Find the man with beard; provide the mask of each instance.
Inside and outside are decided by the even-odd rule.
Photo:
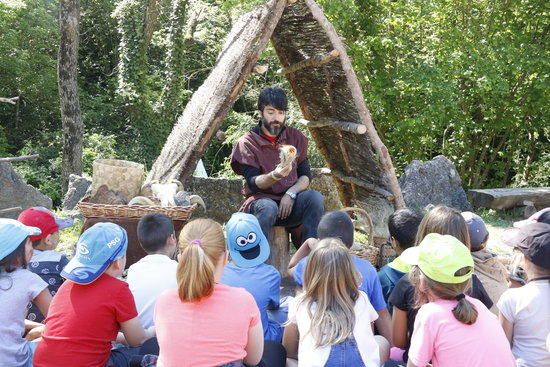
[[[301,242],[310,238],[317,238],[317,227],[320,219],[324,212],[324,198],[318,191],[308,190],[311,178],[311,174],[307,154],[308,141],[304,134],[295,128],[286,126],[285,122],[288,102],[284,90],[277,87],[270,87],[261,91],[258,102],[258,108],[261,118],[258,124],[242,137],[234,147],[231,158],[231,166],[235,173],[244,176],[246,183],[242,191],[246,198],[240,210],[256,216],[267,239],[273,226],[282,226],[292,229],[301,226]],[[290,166],[280,166],[279,149],[280,145],[292,145],[297,149],[296,158]]]

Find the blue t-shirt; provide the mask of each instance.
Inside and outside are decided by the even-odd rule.
[[[366,293],[374,309],[378,312],[386,308],[386,304],[383,297],[381,286],[376,270],[371,263],[356,256],[352,256],[354,263],[362,278],[362,282],[359,287],[359,289]],[[302,286],[303,284],[303,277],[306,265],[307,265],[307,257],[305,257],[296,265],[293,276],[297,285]]]
[[[378,273],[378,276],[381,284],[382,292],[384,299],[388,306],[390,313],[392,312],[393,305],[389,302],[389,298],[398,281],[407,273],[397,270],[385,264]]]
[[[253,296],[260,311],[265,340],[281,341],[282,337],[282,326],[275,322],[269,320],[267,309],[278,309],[280,301],[280,292],[281,274],[272,266],[264,263],[252,268],[242,268],[230,263],[225,266],[223,275],[221,279],[221,283],[229,286],[244,288]]]

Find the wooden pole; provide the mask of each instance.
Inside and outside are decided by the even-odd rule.
[[[325,55],[320,55],[309,58],[292,65],[288,66],[288,67],[281,70],[280,72],[283,76],[291,73],[294,73],[305,68],[312,67],[318,67],[324,65],[337,58],[340,54],[338,50],[333,50]]]
[[[21,161],[37,159],[39,156],[39,154],[34,154],[32,155],[28,155],[24,156],[14,157],[0,158],[0,162],[8,162]]]
[[[304,119],[300,119],[300,123],[310,128],[329,127],[333,127],[343,131],[358,134],[365,134],[367,131],[367,127],[362,124],[358,124],[353,122],[341,121],[333,119],[325,119],[317,121],[309,121]]]

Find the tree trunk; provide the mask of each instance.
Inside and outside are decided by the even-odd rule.
[[[155,162],[148,176],[147,181],[155,179],[162,180],[177,178],[183,181],[192,174],[198,161],[221,125],[225,116],[239,95],[247,78],[258,60],[260,53],[264,50],[283,11],[287,1],[277,0],[271,0],[266,4],[240,17],[233,27],[217,60],[217,64],[201,87],[194,93],[183,113],[178,119],[159,156]]]
[[[79,27],[80,9],[79,0],[61,0],[59,13],[60,35],[60,44],[58,58],[58,87],[60,100],[63,135],[62,178],[62,189],[64,194],[67,190],[69,175],[73,174],[82,175],[83,131],[84,127],[81,115],[77,83],[78,75],[78,61]]]

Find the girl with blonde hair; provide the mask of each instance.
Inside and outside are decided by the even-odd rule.
[[[158,365],[166,367],[173,366],[183,367],[188,366],[198,367],[231,366],[255,365],[259,363],[263,352],[263,331],[258,308],[252,296],[243,289],[230,287],[218,283],[228,258],[222,226],[210,219],[197,219],[187,224],[180,233],[177,278],[178,288],[166,291],[158,299],[155,311],[155,324],[160,351]]]
[[[303,292],[293,302],[289,308],[289,321],[284,333],[283,342],[289,358],[296,359],[299,367],[312,367],[316,366],[337,367],[349,366],[358,367],[378,367],[388,358],[389,344],[383,337],[373,335],[372,323],[378,316],[365,293],[359,290],[360,278],[347,249],[340,240],[332,238],[322,239],[309,256],[304,276]],[[296,363],[289,360],[288,366]]]

